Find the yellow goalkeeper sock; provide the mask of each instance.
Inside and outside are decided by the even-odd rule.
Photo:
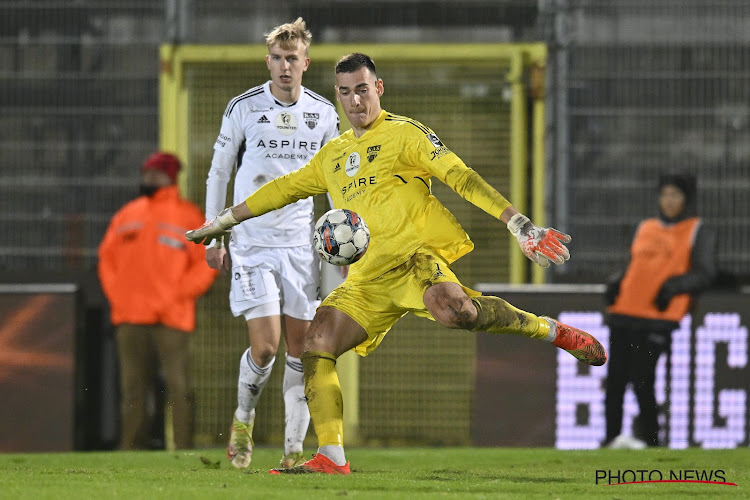
[[[471,331],[483,331],[494,334],[516,334],[538,339],[546,340],[551,342],[554,338],[550,339],[550,324],[543,318],[517,308],[502,299],[492,296],[479,296],[471,299],[477,309],[477,322]]]
[[[341,388],[335,367],[336,359],[332,354],[318,351],[309,351],[302,354],[301,358],[303,369],[306,396],[311,419],[318,439],[319,447],[330,445],[343,446],[343,401]]]

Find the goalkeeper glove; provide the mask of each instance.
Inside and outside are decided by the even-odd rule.
[[[190,241],[196,243],[202,243],[209,246],[213,240],[221,238],[234,226],[240,222],[234,216],[230,208],[225,208],[218,216],[211,220],[207,221],[199,228],[185,232],[185,237]]]
[[[525,216],[520,213],[515,213],[507,224],[508,229],[516,238],[524,254],[531,260],[544,268],[548,267],[550,262],[560,265],[570,258],[569,250],[563,244],[571,241],[571,236],[551,228],[542,228],[535,225]]]

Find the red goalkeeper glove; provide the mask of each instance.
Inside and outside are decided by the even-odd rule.
[[[219,239],[233,227],[239,223],[233,214],[231,208],[226,208],[218,216],[211,220],[207,221],[199,228],[185,232],[185,237],[190,241],[196,243],[202,243],[209,246],[214,239]]]
[[[524,215],[516,213],[507,224],[508,229],[516,238],[524,254],[531,260],[544,268],[548,267],[550,262],[560,265],[571,258],[569,252],[563,243],[571,242],[571,236],[552,228],[542,228],[535,225]]]

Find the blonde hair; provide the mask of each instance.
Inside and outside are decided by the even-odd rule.
[[[304,44],[307,55],[312,38],[310,31],[306,29],[306,22],[299,16],[294,22],[283,24],[273,29],[270,33],[266,34],[266,43],[269,49],[272,45],[277,44],[284,50],[296,50],[298,41]]]

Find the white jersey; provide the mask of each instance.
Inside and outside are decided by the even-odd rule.
[[[212,219],[225,208],[227,186],[236,164],[234,187],[234,205],[240,203],[265,183],[295,170],[306,164],[325,143],[339,135],[339,119],[334,105],[323,97],[302,86],[299,101],[288,106],[280,102],[271,94],[269,81],[230,100],[224,113],[220,132],[214,147],[214,154],[207,180],[206,217]],[[309,198],[243,222],[232,229],[232,238],[237,244],[272,247],[311,245],[311,230],[313,223],[313,200]]]

